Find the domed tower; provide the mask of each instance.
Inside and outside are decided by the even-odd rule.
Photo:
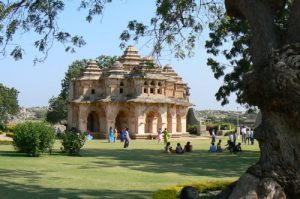
[[[123,65],[126,70],[131,70],[136,67],[139,66],[141,60],[141,56],[138,54],[138,50],[133,46],[128,46],[126,50],[125,50],[123,55],[122,56],[121,61]]]

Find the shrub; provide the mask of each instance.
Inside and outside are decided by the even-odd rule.
[[[9,132],[14,132],[14,130],[16,126],[15,124],[7,124],[5,130]]]
[[[6,128],[5,124],[0,123],[0,131],[5,131],[6,129]]]
[[[51,151],[54,141],[54,129],[49,125],[45,123],[41,122],[24,122],[26,123],[21,123],[16,126],[14,130],[13,143],[15,147],[19,152],[23,152],[30,156],[36,157],[40,155],[40,153],[44,152],[47,150]]]
[[[153,199],[175,199],[179,197],[180,193],[182,188],[186,186],[190,186],[195,187],[198,191],[200,193],[207,193],[211,191],[214,191],[221,190],[233,183],[232,181],[207,181],[209,182],[192,183],[192,184],[176,186],[165,189],[162,189],[157,191],[153,193],[152,198]]]
[[[80,150],[83,146],[86,140],[86,137],[84,133],[80,132],[69,131],[65,131],[62,135],[62,142],[63,148],[62,146],[62,151],[67,153],[70,155],[79,155],[79,152]]]
[[[187,125],[187,132],[189,132],[191,134],[197,134],[197,125]]]
[[[230,130],[230,125],[232,129],[233,127],[234,129],[235,125],[227,122],[226,122],[222,122],[224,123],[219,123],[220,127],[220,130]]]

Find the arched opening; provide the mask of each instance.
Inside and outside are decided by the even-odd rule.
[[[117,116],[115,120],[115,126],[117,129],[119,131],[124,128],[128,127],[129,129],[129,125],[128,120],[129,119],[128,114],[124,111],[120,111]]]
[[[145,133],[155,133],[159,130],[158,129],[162,127],[162,119],[160,114],[156,112],[150,111],[152,112],[148,112],[146,116]]]
[[[177,115],[177,122],[175,123],[177,123],[176,127],[177,125],[176,130],[178,132],[182,132],[181,118],[181,117],[178,113]]]
[[[97,113],[94,111],[93,111],[88,115],[87,124],[87,131],[94,132],[100,132],[100,128],[99,119]]]

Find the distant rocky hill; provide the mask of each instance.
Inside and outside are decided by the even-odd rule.
[[[28,120],[41,120],[41,121],[45,119],[48,108],[47,106],[44,106],[40,107],[32,107],[28,108],[22,107],[21,106],[20,111],[16,116],[12,116],[12,117],[9,122],[12,123],[17,123]]]
[[[214,110],[197,110],[195,112],[198,118],[202,118],[204,120],[211,122],[229,122],[235,124],[238,122],[240,125],[247,124],[252,124],[255,122],[257,115],[257,113],[253,112],[249,113],[251,112],[234,111],[230,111]]]

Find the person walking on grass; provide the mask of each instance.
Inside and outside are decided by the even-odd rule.
[[[162,133],[163,133],[164,144],[167,144],[168,140],[169,142],[170,135],[168,133],[166,127]]]
[[[125,128],[124,139],[125,139],[124,148],[128,148],[129,146],[130,139],[129,130],[128,128]]]
[[[121,129],[120,134],[120,141],[123,142],[124,142],[125,138],[124,134],[125,136],[125,129]]]

